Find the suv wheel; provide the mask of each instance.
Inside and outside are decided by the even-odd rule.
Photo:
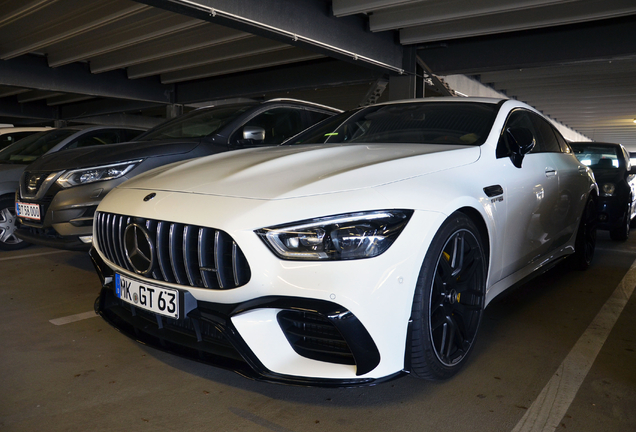
[[[17,250],[29,246],[29,243],[25,242],[17,237],[15,234],[17,227],[17,219],[13,197],[5,197],[0,199],[0,250]]]

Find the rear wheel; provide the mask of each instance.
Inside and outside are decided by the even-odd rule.
[[[17,227],[17,219],[13,197],[5,197],[0,199],[0,250],[17,250],[29,246],[29,243],[25,242],[18,238],[15,234]]]
[[[575,244],[575,252],[570,259],[574,267],[579,270],[586,270],[591,264],[595,252],[597,225],[597,204],[595,198],[591,194],[585,205],[577,233]]]
[[[411,371],[418,377],[434,380],[447,379],[457,373],[472,350],[477,334],[484,308],[486,272],[486,260],[479,231],[473,222],[462,213],[455,213],[445,221],[432,241],[423,263],[417,283],[412,311],[411,350]]]

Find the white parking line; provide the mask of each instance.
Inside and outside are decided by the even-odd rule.
[[[62,325],[83,320],[99,316],[94,311],[86,312],[69,316],[59,318],[50,320],[49,322],[55,325]]]
[[[0,258],[0,261],[14,260],[17,259],[28,258],[46,255],[61,253],[67,253],[72,251],[62,250],[56,250],[58,251],[45,252],[34,254],[22,255],[10,257],[6,257]]]
[[[632,265],[612,295],[607,301],[583,334],[545,387],[513,430],[513,432],[532,432],[553,431],[557,429],[570,406],[608,336],[632,294],[636,285],[636,260]]]

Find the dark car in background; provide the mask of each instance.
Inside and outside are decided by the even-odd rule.
[[[130,141],[146,130],[139,128],[108,126],[81,125],[47,130],[31,134],[0,150],[0,250],[14,250],[29,245],[16,236],[16,216],[15,195],[22,173],[27,166],[42,156],[68,149],[79,148]]]
[[[70,150],[41,158],[29,166],[22,175],[15,199],[21,225],[16,235],[24,241],[45,246],[74,250],[89,250],[91,245],[93,218],[97,206],[107,193],[122,182],[143,172],[170,163],[253,146],[277,145],[316,123],[341,111],[313,103],[288,99],[276,99],[263,102],[254,101],[203,108],[195,110],[159,125],[139,137],[133,142],[108,147]]]
[[[582,163],[592,169],[599,188],[598,211],[598,218],[599,224],[598,228],[608,230],[612,239],[621,241],[628,239],[631,222],[636,215],[636,168],[631,165],[630,156],[626,149],[620,144],[592,142],[572,142],[570,144],[576,156]]]

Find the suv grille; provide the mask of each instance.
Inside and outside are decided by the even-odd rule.
[[[127,257],[124,244],[124,234],[128,225],[133,223],[145,227],[152,244],[155,266],[144,276],[156,280],[194,287],[214,289],[231,289],[245,285],[251,278],[250,268],[244,255],[234,240],[225,232],[211,228],[119,215],[97,211],[95,219],[96,244],[109,261],[130,271],[135,271]]]
[[[25,171],[21,177],[21,188],[22,196],[28,198],[32,198],[36,196],[45,181],[51,173],[47,171],[48,172],[29,171]]]

